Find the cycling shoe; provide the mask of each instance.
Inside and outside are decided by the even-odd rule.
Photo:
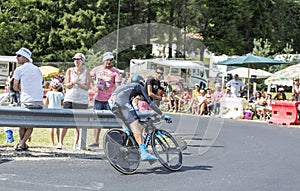
[[[153,156],[147,152],[141,152],[141,160],[144,161],[154,161],[159,159],[157,158],[154,156]]]

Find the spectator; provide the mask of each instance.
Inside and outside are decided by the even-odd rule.
[[[192,92],[192,96],[190,106],[191,104],[192,110],[192,114],[198,114],[198,104],[199,106],[198,98],[200,95],[200,85],[197,83],[195,83],[194,86],[194,90]]]
[[[65,76],[62,74],[55,76],[52,78],[58,79],[61,84],[60,89],[59,87],[58,91],[64,93],[65,91],[64,82]]]
[[[205,96],[205,92],[204,90],[200,90],[200,95],[198,97],[198,113],[199,115],[203,115],[207,110],[207,100]]]
[[[286,100],[286,96],[284,92],[284,88],[280,87],[279,89],[278,87],[278,91],[274,98],[274,100]]]
[[[268,112],[272,112],[272,108],[271,101],[272,95],[268,93],[266,96],[266,97],[263,102],[263,106],[265,107],[259,107],[256,109],[258,114],[260,115],[260,119],[262,120],[266,120],[266,115]]]
[[[50,89],[50,84],[47,80],[45,83],[44,81],[44,89]]]
[[[113,67],[113,59],[114,57],[112,52],[107,52],[103,54],[103,63],[105,64],[96,67],[92,69],[91,74],[95,81],[91,84],[93,85],[96,92],[95,98],[94,101],[94,109],[97,110],[110,110],[109,102],[108,101],[115,89],[120,85],[122,81],[122,77],[120,73],[117,68]],[[93,143],[89,145],[89,147],[96,148],[100,147],[99,146],[99,137],[101,129],[95,128],[94,131],[94,138]]]
[[[252,107],[254,115],[258,114],[261,119],[262,119],[262,116],[265,115],[264,111],[267,103],[266,102],[265,98],[262,96],[261,92],[258,91],[256,94],[256,98],[257,98],[255,102],[253,103]]]
[[[252,95],[249,100],[249,103],[252,103],[256,101],[257,99],[256,94],[257,96],[257,92],[253,92]]]
[[[6,82],[9,87],[9,94],[10,106],[14,106],[15,101],[19,107],[20,104],[20,93],[19,91],[15,91],[13,87],[14,82],[13,73],[14,75],[13,71],[11,71],[8,77],[7,82]]]
[[[226,83],[226,87],[230,87],[231,88],[231,92],[237,96],[235,97],[241,97],[241,93],[244,92],[244,88],[246,87],[244,83],[240,80],[238,74],[235,74],[233,79],[232,79],[228,82]]]
[[[192,94],[188,87],[185,87],[181,97],[183,101],[182,102],[182,106],[184,107],[185,111],[185,112],[189,111],[190,107],[189,107],[191,100]]]
[[[239,97],[247,97],[248,95],[247,96],[248,88],[248,84],[249,83],[245,82],[243,87],[242,88],[240,95],[242,95]]]
[[[299,78],[295,78],[296,79],[293,79],[292,94],[292,101],[300,101],[300,87]]]
[[[168,97],[166,92],[164,92],[162,96],[161,106],[160,104],[160,106],[161,110],[165,111],[169,111],[170,110],[169,106],[170,102],[170,99]]]
[[[225,96],[224,97],[232,98],[236,98],[237,96],[233,93],[231,92],[231,88],[229,87],[226,88]]]
[[[61,87],[61,82],[57,79],[52,79],[52,80],[49,87],[50,89],[51,90],[46,93],[45,105],[52,109],[61,109],[63,104],[64,97],[63,93],[58,91]],[[57,149],[62,149],[62,142],[60,139],[60,129],[58,128],[56,128],[56,133],[58,141]],[[50,131],[50,140],[53,147],[54,145],[54,128],[51,128]]]
[[[151,100],[158,106],[160,105],[160,101],[162,100],[163,87],[161,85],[160,78],[161,80],[163,75],[163,71],[164,71],[162,67],[158,67],[160,68],[157,68],[155,73],[154,76],[149,76],[146,81],[145,86],[146,89]],[[142,96],[139,102],[140,110],[150,110],[151,108],[145,100],[144,100]],[[168,93],[170,89],[169,90],[168,85],[166,89]],[[171,91],[171,94],[167,96],[169,96],[173,93]]]
[[[146,85],[145,85],[149,96],[151,99],[152,100],[159,106],[159,102],[161,101],[162,97],[162,91],[161,91],[163,88],[162,89],[160,81],[163,77],[163,75],[164,69],[162,67],[158,67],[157,69],[156,67],[156,72],[154,76],[149,76],[146,81]]]
[[[89,99],[88,91],[90,87],[90,75],[88,71],[84,67],[85,59],[86,61],[84,54],[80,53],[76,53],[73,58],[75,66],[70,68],[66,71],[66,76],[65,80],[66,92],[64,100],[63,108],[68,109],[88,109]],[[79,131],[76,127],[75,132],[74,149],[79,149],[78,141],[79,139]],[[63,128],[61,132],[60,133],[60,143],[63,144],[63,141],[67,131],[67,128]]]
[[[172,89],[173,91],[172,85],[169,84],[171,83],[164,82],[165,91],[168,98],[172,93]]]
[[[43,108],[43,89],[42,85],[43,81],[42,74],[38,67],[32,64],[31,51],[26,48],[20,48],[16,53],[17,57],[17,61],[20,66],[16,68],[13,76],[14,80],[13,87],[14,91],[19,91],[20,95],[21,107],[29,108],[34,109],[39,109]],[[17,150],[26,150],[30,147],[26,143],[31,136],[33,129],[32,127],[26,127],[24,128],[19,128],[19,141],[15,148]]]
[[[213,95],[213,107],[212,114],[216,114],[217,113],[217,109],[220,108],[220,101],[224,95],[224,91],[221,89],[221,85],[218,83],[216,83],[215,86],[216,89]]]
[[[187,87],[183,89],[185,90],[184,91],[181,97],[182,97],[182,98],[186,103],[190,102],[191,97],[191,93]]]
[[[211,115],[211,113],[213,109],[214,104],[212,103],[214,102],[213,97],[212,90],[209,88],[206,89],[207,91],[205,95],[206,100],[207,104],[207,109],[208,115]]]
[[[169,110],[170,112],[174,111],[175,112],[180,112],[181,110],[181,102],[186,102],[178,96],[176,90],[173,90],[171,96],[170,94]]]
[[[265,98],[266,98],[266,94],[264,90],[263,89],[259,92],[261,92],[261,96]]]

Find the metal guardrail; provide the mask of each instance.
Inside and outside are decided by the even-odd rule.
[[[78,109],[31,109],[16,107],[12,107],[0,106],[0,126],[5,127],[23,127],[46,128],[79,128],[80,131],[79,144],[80,149],[86,149],[87,128],[121,128],[123,123],[117,120],[111,111],[107,110],[94,110],[90,109],[86,110]],[[141,118],[145,118],[154,114],[154,112],[150,111],[137,112]]]

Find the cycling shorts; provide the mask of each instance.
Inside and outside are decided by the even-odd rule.
[[[126,125],[130,125],[133,122],[138,119],[140,119],[134,107],[131,102],[127,99],[122,98],[122,96],[118,96],[114,101],[111,108],[112,112],[116,115],[116,117],[120,118]]]

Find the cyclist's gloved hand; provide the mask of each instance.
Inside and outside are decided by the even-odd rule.
[[[172,118],[170,116],[166,115],[164,115],[164,119],[165,119],[167,123],[172,123]]]

